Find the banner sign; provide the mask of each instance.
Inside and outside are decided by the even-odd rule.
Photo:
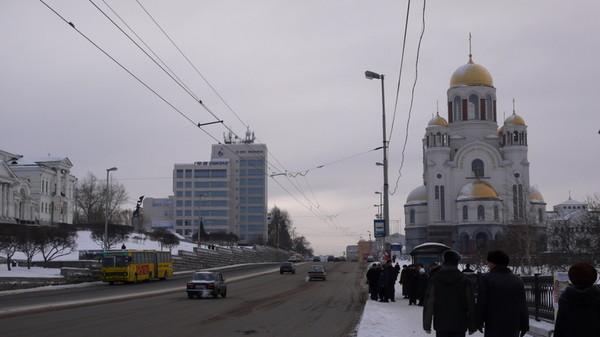
[[[385,237],[386,233],[385,232],[385,223],[383,219],[375,219],[374,222],[374,237],[377,238]]]

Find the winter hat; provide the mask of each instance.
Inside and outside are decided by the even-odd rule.
[[[580,286],[590,286],[594,284],[597,278],[597,272],[593,266],[587,263],[576,263],[570,267],[568,273],[569,279],[573,285]]]
[[[496,250],[494,251],[489,251],[487,257],[487,261],[500,266],[508,266],[508,265],[510,261],[509,256],[504,252],[500,250]]]
[[[461,258],[458,252],[457,252],[453,250],[448,250],[443,253],[443,264],[448,265],[452,265],[457,266]]]

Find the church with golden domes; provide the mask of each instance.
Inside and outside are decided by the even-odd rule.
[[[536,226],[542,234],[545,229],[545,202],[540,192],[530,184],[527,127],[525,120],[514,112],[499,127],[496,103],[496,91],[491,74],[484,66],[475,63],[470,54],[468,63],[460,67],[453,73],[447,93],[447,119],[437,114],[429,121],[422,140],[423,156],[423,183],[410,192],[404,205],[406,244],[407,251],[424,242],[442,242],[467,255],[490,246],[493,242],[500,239],[507,226],[526,224]]]

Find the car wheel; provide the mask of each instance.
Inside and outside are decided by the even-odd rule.
[[[114,281],[109,281],[109,285],[114,285]]]
[[[226,293],[227,293],[225,289],[221,294],[222,297],[225,298],[226,298]]]
[[[188,299],[193,299],[194,295],[191,293],[187,293]]]
[[[280,271],[281,276],[283,273],[283,271]]]
[[[295,274],[295,271],[292,271],[292,274]]]

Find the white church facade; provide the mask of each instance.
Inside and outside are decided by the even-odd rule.
[[[493,241],[498,240],[507,226],[527,224],[537,226],[542,234],[545,229],[545,203],[541,194],[530,182],[530,164],[528,160],[528,137],[527,126],[523,118],[514,112],[499,126],[496,105],[496,91],[491,74],[486,68],[473,62],[471,55],[468,62],[453,73],[447,93],[447,120],[438,114],[429,121],[422,141],[423,155],[423,184],[411,191],[404,206],[407,251],[424,242],[439,242],[447,244],[465,254],[473,253],[475,249],[488,247]]]

